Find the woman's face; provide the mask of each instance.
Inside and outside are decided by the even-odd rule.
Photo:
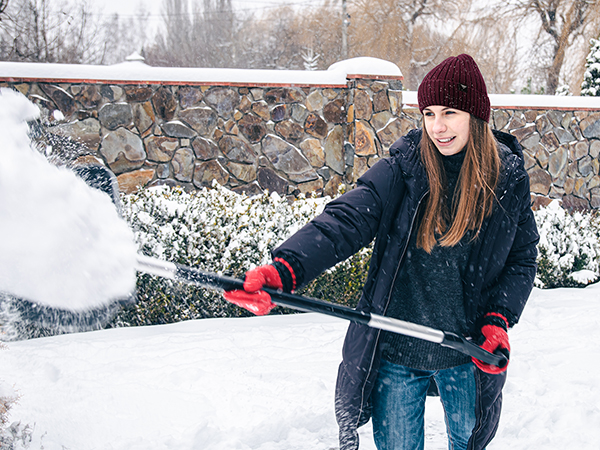
[[[470,114],[464,111],[443,106],[432,105],[423,110],[423,119],[426,132],[442,155],[447,156],[456,154],[463,150],[469,139],[470,133]]]

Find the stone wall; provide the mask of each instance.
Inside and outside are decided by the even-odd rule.
[[[81,149],[73,156],[92,155],[116,173],[122,191],[131,192],[138,187],[164,184],[179,185],[192,189],[208,186],[215,180],[235,191],[253,194],[267,190],[291,196],[315,191],[319,194],[333,195],[341,183],[353,184],[355,177],[353,167],[355,162],[354,139],[358,142],[355,159],[367,161],[381,155],[398,134],[390,125],[380,132],[385,143],[381,144],[374,127],[401,113],[401,80],[349,80],[347,87],[309,86],[270,87],[266,86],[202,86],[105,84],[26,82],[5,82],[0,85],[16,88],[40,107],[52,133],[73,138],[90,150]],[[358,104],[355,110],[349,103],[355,96]],[[353,120],[347,119],[356,111],[356,134]]]
[[[562,199],[564,207],[570,210],[600,209],[600,163],[598,158],[600,153],[600,108],[598,111],[513,109],[505,109],[493,111],[493,120],[495,128],[508,132],[517,137],[524,151],[526,168],[530,176],[532,194],[553,199]]]
[[[235,191],[253,194],[267,190],[294,197],[302,193],[334,194],[341,183],[351,184],[381,157],[387,156],[390,145],[410,129],[420,125],[420,112],[403,95],[401,83],[401,76],[347,76],[347,85],[285,85],[218,83],[111,82],[35,79],[0,78],[0,85],[16,88],[41,107],[52,133],[71,137],[83,145],[72,155],[72,159],[95,158],[114,172],[123,191],[130,192],[140,186],[168,184],[194,189],[209,185],[215,180]],[[559,198],[571,209],[600,209],[600,180],[598,156],[600,152],[600,104],[597,109],[494,107],[492,122],[495,128],[510,132],[518,138],[525,150],[526,165],[531,177],[532,193],[540,195],[540,199]]]

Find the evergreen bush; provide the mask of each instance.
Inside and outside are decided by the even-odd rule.
[[[600,262],[600,216],[596,213],[592,212],[584,214],[578,212],[570,214],[560,206],[559,202],[555,200],[546,207],[541,208],[534,213],[540,236],[536,286],[544,288],[569,287],[580,287],[598,281]]]
[[[358,302],[362,292],[362,288],[366,280],[373,246],[369,246],[327,271],[307,285],[300,293],[309,296],[354,308]]]
[[[30,443],[33,430],[28,424],[24,426],[19,422],[10,423],[9,416],[9,412],[11,408],[18,400],[18,396],[13,387],[9,386],[2,380],[0,380],[0,449],[11,450],[17,448],[28,448]],[[0,343],[0,350],[6,347]]]
[[[585,71],[581,88],[581,96],[600,96],[600,39],[590,39],[590,51],[586,58]]]
[[[270,262],[270,251],[321,211],[327,199],[307,198],[290,203],[275,193],[251,197],[234,193],[216,184],[213,189],[203,189],[189,194],[180,188],[161,187],[142,190],[135,194],[123,196],[123,215],[133,229],[141,254],[207,271],[241,278],[246,271],[256,266]],[[167,323],[196,318],[245,316],[251,314],[223,300],[220,293],[174,281],[140,273],[137,280],[137,303],[123,309],[112,325],[141,325]]]

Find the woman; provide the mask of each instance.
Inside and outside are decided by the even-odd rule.
[[[404,320],[472,337],[488,351],[503,351],[507,356],[510,349],[506,331],[517,322],[532,289],[536,268],[538,234],[530,206],[529,180],[518,143],[511,135],[490,131],[490,104],[483,78],[474,60],[465,54],[448,58],[426,75],[418,90],[419,107],[423,115],[423,130],[413,130],[390,147],[390,157],[378,162],[358,180],[355,188],[327,205],[324,212],[273,251],[273,263],[247,272],[243,291],[225,292],[226,299],[262,315],[272,308],[269,295],[260,290],[264,285],[291,291],[309,282],[323,271],[375,240],[368,276],[357,309]],[[483,449],[493,439],[498,425],[506,371],[438,345],[352,323],[346,335],[336,389],[336,415],[340,430],[340,449],[358,449],[357,428],[373,418],[374,439],[379,450],[424,448],[424,403],[430,385],[437,387],[445,412],[450,449]]]

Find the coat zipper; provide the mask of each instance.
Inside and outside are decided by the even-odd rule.
[[[387,312],[397,275],[407,249],[418,212],[421,204],[426,195],[430,192],[428,188],[421,196],[416,206],[415,212],[412,218],[407,239],[396,269],[391,285],[383,315]],[[378,329],[374,349],[369,366],[362,389],[360,410],[362,411],[365,403],[364,394],[364,390],[366,385],[366,381],[369,377],[372,371],[372,369],[380,335],[380,331]],[[358,420],[356,425],[358,428]],[[360,413],[358,418],[360,420]]]
[[[409,244],[416,218],[422,202],[425,197],[429,192],[427,189],[422,195],[419,200],[416,206],[415,212],[412,219],[411,224],[405,245],[398,263],[390,288],[388,295],[388,299],[386,303],[386,306],[383,312],[383,316],[386,313],[390,303],[394,285],[402,262],[405,256],[407,248]]]

